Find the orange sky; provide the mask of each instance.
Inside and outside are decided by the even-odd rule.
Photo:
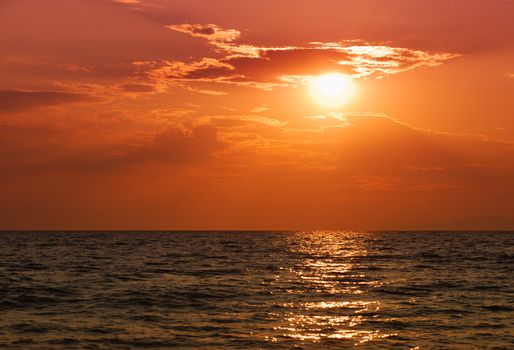
[[[237,0],[0,0],[0,229],[514,229],[514,0],[419,0],[415,1],[277,0],[243,1]],[[319,105],[309,94],[308,79],[333,71],[352,77],[357,92],[345,105],[330,108]]]

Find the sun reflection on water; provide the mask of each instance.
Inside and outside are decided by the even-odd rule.
[[[315,343],[325,340],[333,340],[350,341],[355,345],[398,335],[373,328],[373,320],[379,317],[381,302],[372,298],[367,291],[382,283],[366,273],[368,267],[358,263],[355,258],[368,255],[366,245],[353,237],[349,239],[343,233],[318,232],[314,233],[300,233],[291,237],[289,247],[292,254],[297,257],[293,266],[285,270],[276,282],[284,286],[294,301],[281,303],[282,313],[273,313],[270,317],[279,319],[279,325],[274,328],[281,337],[297,340],[303,343]],[[268,341],[274,341],[275,337],[269,337]]]

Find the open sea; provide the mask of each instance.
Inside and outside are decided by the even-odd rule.
[[[514,349],[514,232],[107,232],[0,232],[0,349],[352,349]]]

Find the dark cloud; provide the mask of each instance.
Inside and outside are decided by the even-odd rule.
[[[239,56],[222,59],[219,61],[224,65],[216,66],[200,67],[183,75],[183,79],[212,79],[231,76],[240,76],[245,78],[241,81],[269,82],[279,82],[282,75],[315,75],[328,71],[338,71],[346,73],[352,73],[351,68],[341,66],[336,62],[349,59],[347,54],[330,50],[312,49],[292,49],[290,50],[264,51],[260,57],[244,57]]]
[[[143,84],[136,84],[132,83],[130,84],[125,84],[120,86],[121,90],[125,92],[138,93],[148,93],[153,92],[155,91],[155,87],[151,85]]]
[[[153,163],[188,165],[208,160],[215,152],[223,149],[226,145],[219,140],[217,128],[209,125],[202,125],[188,129],[171,127],[158,134],[150,141],[138,146],[131,144],[125,144],[114,146],[102,146],[98,148],[90,149],[80,153],[74,153],[60,159],[53,160],[49,167],[63,170],[74,171],[97,172],[112,171],[129,166]]]
[[[192,163],[207,160],[212,154],[212,153],[226,147],[218,138],[218,133],[215,127],[208,125],[200,125],[189,130],[185,130],[174,128],[170,128],[155,136],[154,140],[149,144],[122,158],[123,161],[138,163],[141,162],[153,162],[151,161],[170,163]]]
[[[36,107],[49,106],[67,103],[89,101],[93,100],[90,96],[82,94],[64,92],[34,91],[8,90],[2,90],[0,93],[0,112],[15,112]]]
[[[437,66],[448,60],[460,56],[452,53],[433,53],[412,49],[372,44],[358,41],[352,41],[333,43],[314,42],[300,47],[278,47],[272,48],[213,41],[216,50],[227,53],[224,58],[204,58],[203,60],[190,63],[180,62],[165,62],[163,66],[152,71],[162,73],[153,75],[161,78],[231,83],[238,84],[244,83],[271,84],[301,84],[306,82],[301,79],[329,71],[349,74],[355,77],[362,77],[373,76],[378,77],[393,74],[423,66]]]
[[[72,131],[57,128],[15,127],[0,127],[0,168],[3,176],[14,176],[52,171],[60,172],[65,171],[95,173],[117,170],[124,167],[135,165],[153,163],[174,164],[179,165],[192,164],[208,160],[215,152],[224,149],[227,145],[219,140],[217,127],[209,125],[201,125],[191,128],[168,128],[142,144],[138,141],[115,144],[79,145]]]

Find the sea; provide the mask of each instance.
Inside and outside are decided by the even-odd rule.
[[[318,349],[514,349],[514,232],[385,232],[308,231],[304,232],[0,232],[0,349]]]

